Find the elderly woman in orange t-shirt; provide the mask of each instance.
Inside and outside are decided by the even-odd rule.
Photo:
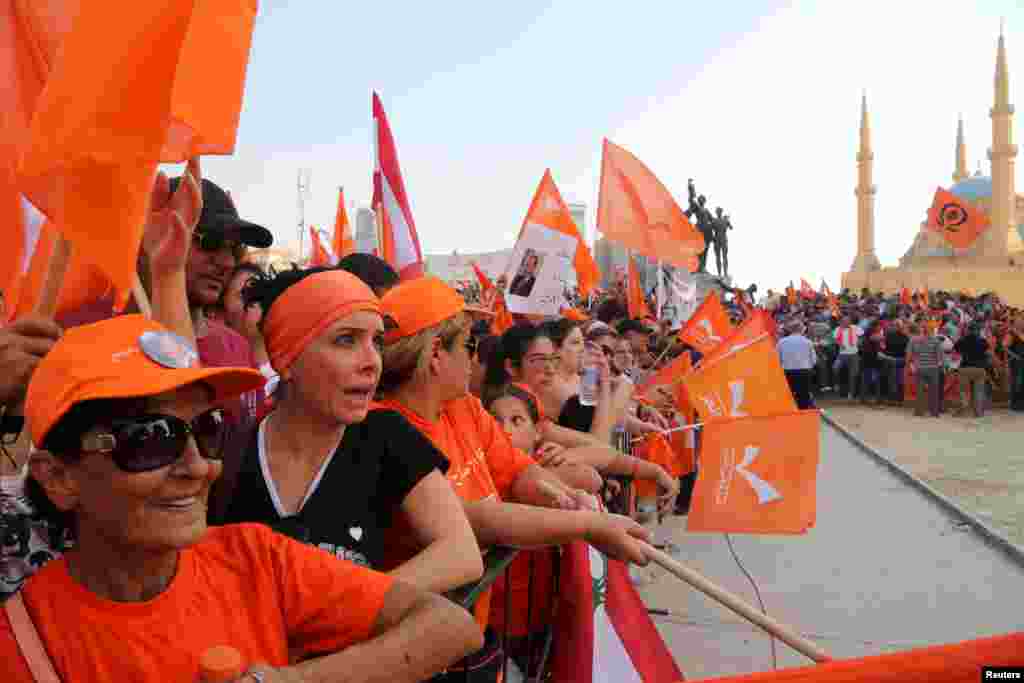
[[[227,645],[238,651],[249,671],[238,680],[275,682],[333,678],[371,670],[387,681],[420,681],[480,646],[480,633],[465,610],[402,582],[290,540],[256,524],[206,528],[209,487],[218,476],[223,422],[214,406],[264,384],[258,371],[240,368],[202,368],[189,342],[139,315],[126,315],[68,331],[38,366],[27,390],[26,417],[32,436],[45,450],[31,456],[32,496],[40,513],[63,520],[74,530],[75,548],[34,575],[0,615],[0,660],[4,661],[5,683],[29,683],[35,679],[29,668],[47,657],[62,681],[196,681],[202,655],[213,646]],[[33,627],[45,649],[27,646]],[[430,647],[423,647],[423,633],[431,634]]]

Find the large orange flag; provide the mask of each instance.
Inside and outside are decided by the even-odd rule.
[[[704,238],[689,221],[668,190],[642,162],[626,150],[605,139],[603,145],[597,227],[607,237],[653,260],[666,262],[693,272],[697,266],[697,258],[704,248]]]
[[[356,245],[352,235],[344,203],[344,199],[343,188],[339,188],[339,196],[332,242],[332,250],[338,260],[356,251]]]
[[[728,315],[715,292],[710,292],[681,330],[679,334],[680,340],[694,347],[703,354],[707,354],[713,351],[718,345],[732,334],[733,326]]]
[[[990,220],[983,210],[966,200],[956,196],[940,187],[936,192],[932,205],[928,212],[927,228],[940,234],[953,247],[964,249],[972,245],[976,240],[990,225]]]
[[[528,223],[533,223],[557,231],[575,238],[577,242],[577,247],[573,262],[576,273],[578,287],[582,295],[588,296],[600,281],[601,274],[597,265],[557,187],[554,182],[549,169],[546,169],[529,207],[520,232],[520,238]]]
[[[255,0],[169,0],[157,3],[132,3],[114,6],[104,0],[79,0],[36,105],[19,172],[20,189],[61,231],[84,261],[99,266],[124,301],[134,279],[143,223],[159,161],[179,161],[198,153],[232,151],[256,5]],[[112,27],[132,40],[111,40]]]
[[[676,386],[685,375],[692,371],[693,367],[689,352],[684,352],[678,357],[649,376],[637,389],[637,394],[650,398],[649,393],[655,386]]]
[[[762,309],[756,309],[731,335],[713,350],[701,359],[702,364],[708,365],[725,356],[763,338],[770,338],[774,333],[774,322],[768,312]]]
[[[653,317],[645,297],[640,283],[638,271],[632,258],[629,258],[628,269],[627,303],[629,317],[635,319],[639,319],[647,317]]]
[[[687,520],[687,531],[803,534],[814,524],[816,512],[816,477],[818,468],[820,420],[818,410],[807,410],[780,416],[717,420],[704,428],[701,461],[691,507]]]
[[[764,338],[718,359],[713,364],[704,364],[683,379],[692,404],[703,420],[725,417],[769,416],[792,413],[797,409],[779,360],[775,345],[770,338]]]

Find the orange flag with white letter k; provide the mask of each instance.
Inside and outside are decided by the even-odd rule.
[[[692,404],[699,414],[702,420],[787,414],[798,410],[782,368],[772,338],[767,336],[754,343],[744,346],[706,365],[702,365],[683,379]]]
[[[699,471],[687,524],[688,531],[776,534],[803,534],[814,524],[816,515],[816,479],[819,460],[819,413],[815,409],[778,416],[717,420],[705,427]]]

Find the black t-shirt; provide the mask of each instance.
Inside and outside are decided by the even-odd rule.
[[[263,447],[263,422],[250,439],[224,519],[225,523],[252,522],[264,523],[283,533],[320,548],[338,557],[372,567],[379,566],[383,555],[384,531],[391,526],[392,517],[410,491],[433,470],[447,471],[449,462],[427,438],[398,413],[390,410],[370,411],[364,421],[347,427],[339,446],[315,479],[298,514],[283,515],[276,488],[269,480],[269,470]]]
[[[560,426],[576,430],[588,434],[592,426],[595,414],[595,406],[585,406],[581,404],[578,393],[569,398],[564,404],[557,421]]]
[[[960,339],[954,346],[954,350],[962,356],[961,367],[968,368],[985,368],[987,365],[987,354],[989,347],[988,343],[978,335],[974,334],[968,334]]]
[[[897,330],[892,330],[885,336],[886,355],[896,358],[905,358],[907,347],[909,343],[909,339],[907,335]]]

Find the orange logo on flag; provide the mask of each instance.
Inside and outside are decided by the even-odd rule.
[[[819,458],[819,413],[815,409],[778,416],[716,421],[705,428],[700,467],[687,524],[687,531],[802,534],[814,525],[816,514],[816,480]]]
[[[550,170],[546,170],[534,196],[520,232],[520,236],[528,223],[534,223],[573,237],[577,240],[577,246],[573,264],[576,273],[578,287],[582,295],[587,296],[600,281],[600,271],[571,214],[551,176]]]
[[[990,224],[990,220],[983,210],[968,201],[958,197],[940,187],[936,191],[933,203],[928,213],[927,227],[933,231],[941,234],[948,243],[954,247],[964,249],[972,245]]]
[[[733,328],[728,315],[716,294],[712,291],[703,301],[679,333],[679,338],[684,342],[691,345],[703,354],[707,354],[714,350],[719,344],[732,334]]]
[[[598,229],[610,239],[654,260],[666,262],[692,271],[696,269],[696,259],[704,247],[704,238],[689,221],[668,190],[640,160],[624,149],[604,139],[597,220]]]
[[[764,338],[718,359],[713,363],[704,365],[683,379],[692,404],[703,420],[726,418],[779,415],[793,412],[797,409],[771,338]]]

